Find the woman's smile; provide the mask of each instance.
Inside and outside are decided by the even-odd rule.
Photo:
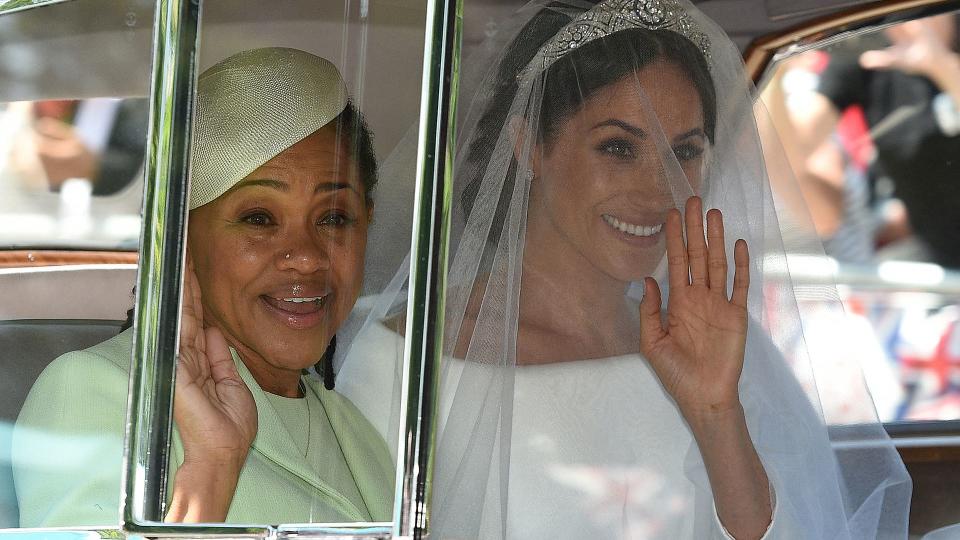
[[[680,65],[657,59],[648,65],[597,90],[577,109],[562,120],[541,145],[532,149],[531,170],[534,174],[530,189],[529,234],[555,251],[562,245],[571,255],[557,258],[572,261],[577,254],[586,265],[583,271],[597,270],[621,284],[636,281],[653,272],[662,258],[665,245],[664,225],[668,209],[676,207],[678,196],[696,193],[700,183],[705,153],[691,148],[706,148],[705,117],[700,96],[689,75]],[[665,159],[661,147],[673,150]]]
[[[332,299],[334,293],[328,292],[320,295],[289,296],[283,297],[270,294],[264,294],[259,297],[268,314],[294,330],[303,330],[312,328],[321,322],[326,317],[325,308]]]
[[[621,239],[635,244],[647,246],[656,244],[659,240],[663,225],[663,219],[646,225],[642,222],[632,222],[612,214],[604,213],[601,218],[607,226]]]

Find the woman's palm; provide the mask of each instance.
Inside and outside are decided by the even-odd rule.
[[[222,332],[215,327],[203,328],[203,316],[199,285],[191,265],[188,269],[184,290],[179,358],[176,378],[174,415],[185,449],[185,459],[207,459],[216,461],[245,455],[257,432],[257,413],[252,394],[240,376]]]
[[[641,304],[641,349],[666,389],[684,412],[717,412],[739,405],[738,384],[743,365],[747,326],[746,298],[749,281],[749,259],[745,243],[739,240],[735,252],[736,271],[732,298],[727,298],[727,262],[724,246],[722,217],[718,211],[709,212],[707,232],[709,247],[704,239],[702,210],[699,198],[693,198],[687,203],[686,216],[688,244],[684,245],[680,212],[671,212],[665,228],[670,276],[670,294],[665,324],[661,319],[661,300],[659,288],[653,279],[646,279],[647,291]]]

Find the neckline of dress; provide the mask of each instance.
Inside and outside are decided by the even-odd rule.
[[[606,357],[604,357],[570,360],[559,362],[528,364],[514,364],[513,367],[519,368],[525,370],[530,370],[556,368],[557,366],[568,365],[575,366],[585,364],[591,364],[599,362],[611,362],[622,361],[628,359],[635,359],[639,361],[647,361],[639,351],[632,353],[628,353]],[[401,340],[406,338],[385,325],[380,320],[374,326],[389,335]],[[468,363],[466,359],[444,354],[444,360],[451,360],[465,364]],[[478,364],[476,361],[471,364]]]

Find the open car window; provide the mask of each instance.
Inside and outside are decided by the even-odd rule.
[[[124,418],[130,345],[115,345],[116,364],[76,352],[113,340],[120,332],[133,305],[146,141],[153,5],[142,1],[102,2],[70,2],[0,15],[0,229],[0,411],[0,528],[81,524],[117,528],[116,516],[100,510],[114,498],[101,499],[87,484],[73,483],[79,471],[87,470],[90,478],[115,476],[122,468],[123,426],[110,427],[108,418]],[[72,418],[51,404],[87,404],[103,414]],[[72,390],[93,382],[114,381],[99,393],[82,396]],[[40,502],[56,491],[59,498],[77,501],[69,509]]]
[[[142,200],[142,179],[148,110],[146,82],[149,70],[152,5],[148,2],[125,2],[109,5],[95,1],[83,6],[65,5],[17,13],[0,19],[3,37],[0,43],[0,70],[3,74],[0,116],[3,143],[0,155],[0,245],[3,249],[136,250],[140,231],[139,217]],[[98,13],[110,13],[113,17],[99,18]]]
[[[771,68],[762,99],[777,129],[809,211],[809,217],[823,242],[827,264],[797,265],[793,277],[801,282],[835,279],[845,307],[844,320],[822,325],[831,346],[822,353],[859,357],[881,420],[894,423],[960,419],[957,403],[958,343],[957,307],[960,279],[960,256],[955,234],[960,228],[954,209],[960,202],[954,179],[958,171],[955,157],[960,148],[956,118],[958,96],[951,94],[954,75],[939,71],[956,52],[958,16],[950,13],[891,25],[887,28],[834,41],[829,45],[786,57]],[[930,57],[919,60],[921,50]]]
[[[960,141],[957,86],[960,74],[949,71],[957,56],[960,16],[941,7],[927,16],[892,14],[890,20],[875,19],[863,30],[828,38],[825,44],[787,46],[779,50],[763,77],[761,100],[784,147],[809,212],[798,218],[814,227],[823,242],[823,252],[814,257],[798,255],[791,265],[791,277],[797,285],[835,283],[844,308],[842,315],[825,317],[806,331],[820,338],[825,346],[817,350],[825,360],[854,357],[861,365],[879,416],[894,439],[913,482],[909,534],[918,536],[960,521],[956,508],[956,461],[958,406],[958,306],[960,299],[956,207],[960,200],[955,182]],[[827,368],[824,373],[836,395],[844,396],[846,374]]]

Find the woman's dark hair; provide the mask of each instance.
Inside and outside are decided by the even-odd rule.
[[[683,70],[697,89],[701,101],[705,134],[712,143],[716,124],[716,94],[705,59],[699,49],[685,37],[670,31],[655,31],[640,29],[626,29],[590,42],[556,61],[546,72],[539,121],[538,140],[550,144],[558,125],[577,112],[590,97],[599,90],[626,77],[659,59],[668,60]]]
[[[543,84],[543,94],[540,106],[537,140],[549,145],[559,125],[578,111],[591,96],[608,85],[619,81],[658,59],[671,61],[686,73],[698,91],[702,105],[706,137],[713,143],[717,118],[716,93],[704,55],[691,41],[677,33],[666,30],[636,29],[623,30],[589,42],[563,56],[539,76]],[[461,197],[462,210],[469,214],[478,193],[484,172],[508,115],[518,89],[517,76],[536,54],[540,47],[572,20],[549,5],[532,18],[511,44],[498,69],[494,93],[476,126],[475,137],[468,142],[466,157],[468,184]],[[497,214],[505,212],[505,205],[501,204]],[[501,222],[503,216],[498,215],[494,223]],[[509,173],[508,182],[515,175]]]
[[[352,103],[348,103],[345,108],[335,120],[338,129],[338,133],[345,134],[344,142],[350,155],[356,162],[364,188],[364,194],[368,203],[372,203],[372,193],[378,181],[378,166],[373,141],[373,137],[362,115]]]

